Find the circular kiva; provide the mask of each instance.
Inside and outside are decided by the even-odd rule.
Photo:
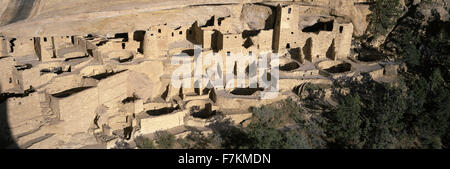
[[[343,73],[351,71],[352,65],[349,63],[341,61],[335,61],[325,60],[327,61],[323,61],[319,63],[318,63],[317,67],[321,70],[325,71],[332,74],[336,74]]]

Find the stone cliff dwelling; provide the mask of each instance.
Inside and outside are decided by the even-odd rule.
[[[222,111],[238,125],[243,125],[252,114],[248,112],[248,108],[264,105],[295,96],[300,92],[298,87],[305,83],[328,84],[341,77],[368,75],[377,80],[386,80],[395,75],[396,65],[388,64],[374,60],[359,59],[352,49],[352,38],[366,28],[359,19],[365,19],[365,15],[358,16],[348,15],[342,12],[349,9],[367,12],[369,6],[362,0],[335,1],[321,0],[307,0],[255,2],[244,0],[231,3],[218,4],[207,6],[188,6],[181,9],[169,9],[165,12],[155,13],[153,18],[160,17],[166,19],[143,19],[132,28],[128,27],[112,30],[106,22],[92,23],[95,28],[75,31],[45,29],[15,36],[6,29],[0,29],[0,92],[8,98],[1,104],[7,108],[9,124],[14,137],[22,148],[78,148],[84,146],[76,143],[71,144],[68,140],[85,139],[84,144],[104,144],[110,147],[118,139],[128,139],[141,135],[150,135],[159,130],[173,130],[176,134],[183,133],[186,127],[193,127],[206,130],[215,112]],[[271,99],[262,99],[261,93],[268,89],[259,87],[251,88],[249,83],[235,88],[227,88],[228,80],[223,83],[227,86],[210,88],[205,85],[198,87],[178,87],[171,85],[172,74],[180,65],[171,65],[171,57],[182,53],[187,54],[186,61],[192,63],[196,54],[194,49],[195,45],[201,45],[203,56],[210,54],[226,58],[233,54],[242,53],[256,60],[260,52],[271,52],[279,54],[279,95]],[[248,70],[253,63],[226,65],[218,74],[226,74],[226,68],[234,67],[234,73],[246,72],[246,76],[254,76]],[[180,15],[197,15],[185,20]],[[105,30],[96,29],[104,23]],[[191,10],[204,11],[201,15]],[[194,84],[198,82],[191,79],[186,79]],[[125,25],[126,18],[119,23]],[[177,21],[178,16],[183,22]]]

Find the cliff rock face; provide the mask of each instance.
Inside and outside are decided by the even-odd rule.
[[[315,6],[320,7],[320,13],[324,16],[335,16],[347,19],[353,23],[354,27],[354,35],[359,36],[363,34],[367,26],[366,15],[370,13],[366,4],[361,4],[366,0],[322,0],[318,1],[304,0],[288,1],[238,0],[217,0],[213,1],[203,0],[155,0],[150,2],[142,0],[79,0],[75,1],[57,0],[52,1],[34,0],[19,0],[15,1],[3,0],[0,6],[0,30],[4,35],[17,37],[22,36],[40,36],[55,35],[122,32],[141,29],[142,30],[155,25],[167,23],[170,26],[188,25],[196,21],[200,23],[204,23],[213,16],[220,17],[240,17],[245,26],[237,29],[250,29],[255,30],[266,29],[274,24],[273,9],[281,2]]]
[[[341,3],[334,3],[331,7],[332,9],[330,14],[343,17],[351,21],[354,26],[354,35],[356,36],[360,36],[364,34],[366,29],[368,25],[366,18],[367,15],[370,14],[369,6],[365,5],[354,5],[353,3],[346,1],[341,1]]]
[[[275,19],[271,8],[266,6],[256,5],[244,5],[242,9],[241,19],[246,25],[250,29],[255,30],[264,29],[268,27],[266,26],[274,25],[274,21]]]
[[[394,23],[388,27],[386,32],[380,34],[369,41],[368,45],[372,47],[377,48],[382,47],[389,35],[398,25],[402,24],[412,16],[410,15],[420,15],[424,20],[417,22],[421,22],[422,26],[428,24],[428,19],[433,17],[433,12],[440,15],[440,20],[446,22],[449,18],[449,14],[448,14],[450,2],[449,0],[399,0],[400,4],[398,8],[402,9],[399,16],[389,17],[394,20]],[[364,33],[370,37],[371,37],[373,33],[369,31]],[[374,24],[369,23],[369,26],[374,26]]]
[[[406,50],[404,46],[399,46],[399,44],[411,43],[413,46],[418,47],[420,53],[425,55],[446,56],[447,52],[439,53],[446,50],[446,47],[435,51],[433,47],[432,49],[426,47],[430,42],[426,41],[433,37],[445,38],[445,35],[448,35],[448,30],[450,30],[450,7],[448,1],[435,0],[430,2],[414,1],[408,11],[397,23],[394,28],[389,34],[384,42],[383,50],[388,53],[395,55],[405,55]],[[406,55],[412,55],[408,50]],[[405,41],[412,41],[410,42],[403,42]]]
[[[430,2],[432,3],[422,3],[416,2],[411,5],[418,5],[417,7],[417,11],[423,15],[424,15],[424,19],[423,24],[425,24],[429,19],[433,17],[433,12],[439,14],[440,18],[439,17],[440,20],[445,22],[450,20],[450,16],[449,12],[450,8],[450,1],[448,0],[434,0]]]

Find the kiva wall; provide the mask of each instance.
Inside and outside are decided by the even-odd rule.
[[[187,115],[188,111],[184,110],[186,111],[180,111],[173,113],[170,114],[153,117],[142,119],[141,120],[141,130],[142,134],[146,134],[153,133],[160,130],[165,130],[179,126],[184,125],[184,117]]]
[[[58,111],[60,118],[64,123],[63,129],[65,133],[69,133],[86,132],[93,123],[95,116],[95,111],[99,103],[99,97],[98,88],[92,87],[66,97],[58,97],[52,96],[50,105],[53,111]]]
[[[126,71],[127,72],[122,72],[102,80],[97,85],[99,97],[99,101],[101,104],[105,104],[107,106],[114,106],[118,104],[116,104],[129,96],[128,89],[128,72]]]
[[[118,108],[118,104],[123,100],[128,97],[128,72],[122,72],[99,81],[96,87],[85,87],[81,90],[65,96],[60,96],[62,92],[67,92],[68,90],[55,94],[51,96],[50,106],[55,113],[59,114],[60,120],[64,120],[66,125],[63,129],[68,133],[84,132],[87,131],[93,122],[96,112],[95,112],[98,106],[103,104],[111,109],[114,108]]]

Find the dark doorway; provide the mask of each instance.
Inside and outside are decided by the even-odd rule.
[[[331,31],[333,30],[334,20],[326,22],[320,22],[320,21],[315,24],[311,26],[306,27],[301,31],[305,32],[314,33],[319,33],[321,31]]]

